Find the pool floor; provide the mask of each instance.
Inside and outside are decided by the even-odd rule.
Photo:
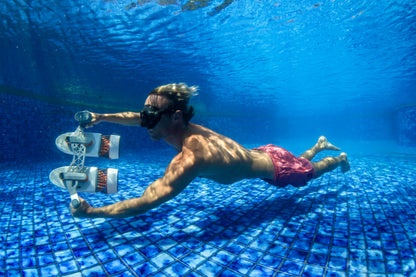
[[[290,186],[281,190],[260,180],[247,180],[230,185],[222,185],[203,179],[196,179],[178,197],[143,215],[124,219],[74,219],[68,210],[69,196],[67,192],[52,185],[47,178],[52,169],[68,164],[71,160],[13,165],[0,164],[0,276],[7,276],[381,276],[416,276],[416,158],[402,156],[374,156],[350,156],[351,171],[344,175],[338,169],[311,182],[308,186],[296,189]],[[113,195],[95,194],[81,194],[93,206],[100,206],[141,195],[148,184],[163,174],[167,162],[154,162],[129,156],[119,161],[87,160],[88,165],[119,168],[119,192]]]

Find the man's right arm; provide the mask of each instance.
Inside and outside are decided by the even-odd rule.
[[[103,121],[107,122],[114,123],[131,126],[140,126],[141,124],[141,120],[140,113],[132,112],[123,112],[119,113],[107,114],[92,113],[92,120],[89,126],[92,126],[98,123]]]

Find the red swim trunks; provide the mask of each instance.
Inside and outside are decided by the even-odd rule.
[[[315,172],[311,162],[306,159],[302,158],[298,158],[288,151],[280,147],[270,144],[256,148],[254,150],[260,150],[266,152],[271,158],[273,162],[275,170],[275,176],[274,180],[268,179],[262,179],[273,185],[280,187],[284,187],[290,184],[297,187],[305,186],[309,180],[310,180],[315,176]]]

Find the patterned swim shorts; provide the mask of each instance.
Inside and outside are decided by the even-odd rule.
[[[265,152],[269,155],[273,162],[275,170],[275,176],[274,180],[268,179],[262,179],[273,185],[280,187],[284,187],[290,184],[297,187],[305,186],[309,180],[310,180],[315,176],[315,172],[311,162],[306,159],[302,158],[298,158],[288,151],[280,147],[271,144],[267,144],[269,145],[258,147],[253,150],[260,150]]]

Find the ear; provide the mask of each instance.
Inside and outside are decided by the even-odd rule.
[[[182,115],[182,111],[178,110],[173,114],[173,119],[176,120],[180,119],[180,118]]]

